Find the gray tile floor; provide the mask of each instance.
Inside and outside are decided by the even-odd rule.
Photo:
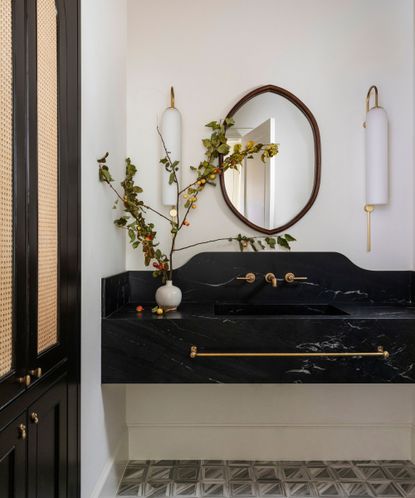
[[[404,497],[415,497],[415,466],[408,461],[240,461],[203,460],[162,460],[158,461],[130,461],[127,466],[117,496],[156,498],[168,497],[205,498],[300,497],[352,497],[356,498],[377,497],[385,498]]]

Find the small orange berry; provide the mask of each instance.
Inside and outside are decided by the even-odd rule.
[[[140,313],[140,312],[144,311],[144,307],[140,305],[139,304],[136,308],[136,311]]]
[[[192,208],[195,209],[196,209],[197,205],[196,204],[192,204]]]

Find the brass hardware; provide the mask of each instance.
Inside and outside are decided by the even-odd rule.
[[[371,108],[375,107],[379,107],[378,90],[378,88],[374,85],[372,85],[369,89],[366,98],[366,112],[369,112],[370,108],[370,99],[372,91],[374,91],[375,99],[375,105]]]
[[[308,277],[301,277],[295,276],[295,274],[291,272],[287,272],[289,273],[286,273],[284,278],[285,282],[289,283],[293,283],[295,281],[303,281],[308,279]]]
[[[236,277],[237,280],[243,280],[250,284],[254,283],[256,279],[256,275],[254,273],[250,272],[248,272],[245,276],[241,277]]]
[[[364,205],[364,210],[367,214],[367,251],[370,252],[371,250],[371,214],[374,210],[374,205],[368,204]]]
[[[175,97],[174,90],[173,86],[171,86],[170,93],[170,99],[171,103],[170,107],[173,108],[175,108]]]
[[[256,352],[246,353],[231,352],[227,353],[212,353],[207,352],[199,354],[197,346],[191,346],[190,353],[190,358],[205,357],[278,357],[282,358],[291,357],[381,357],[385,359],[389,358],[389,352],[384,350],[383,346],[379,346],[376,352],[329,352],[291,353],[277,353],[273,352],[263,353]]]
[[[27,387],[31,384],[31,376],[29,375],[25,375],[21,377],[19,377],[15,380],[20,384],[24,384],[26,388]]]
[[[366,98],[366,113],[368,113],[370,109],[375,108],[379,108],[378,88],[374,85],[372,85],[369,89]],[[370,107],[370,99],[372,91],[374,91],[375,99],[375,105],[372,107]],[[366,122],[364,122],[362,127],[366,128]]]
[[[277,280],[276,276],[272,273],[267,273],[265,276],[265,280],[266,282],[271,284],[273,287],[277,287]]]
[[[38,367],[38,368],[29,371],[29,372],[32,377],[39,378],[42,376],[42,368]]]
[[[20,424],[18,427],[18,435],[19,439],[26,440],[27,436],[27,429],[25,424]]]
[[[30,419],[32,423],[37,424],[38,424],[39,420],[38,414],[36,412],[32,412],[30,416]]]

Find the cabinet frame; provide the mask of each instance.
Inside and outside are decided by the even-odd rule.
[[[13,0],[13,104],[14,212],[13,342],[14,359],[12,371],[0,379],[0,432],[12,420],[23,413],[53,385],[58,377],[64,376],[67,390],[66,410],[67,436],[67,488],[65,497],[75,498],[80,495],[80,277],[81,270],[80,251],[80,14],[80,0],[55,0],[61,16],[59,44],[59,127],[60,131],[59,148],[60,179],[59,208],[59,260],[61,268],[60,294],[61,340],[57,346],[37,354],[37,314],[33,303],[37,302],[37,269],[36,224],[37,217],[33,177],[35,170],[37,152],[36,131],[36,45],[33,41],[36,34],[36,0]],[[17,378],[30,375],[30,386],[17,382]],[[39,378],[30,371],[40,367],[43,371]]]

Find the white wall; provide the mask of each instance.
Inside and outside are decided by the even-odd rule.
[[[130,459],[240,459],[276,460],[411,459],[411,437],[412,433],[413,385],[288,385],[279,384],[275,385],[128,385],[127,390],[127,420],[130,436]]]
[[[116,231],[112,223],[112,195],[98,180],[96,159],[109,150],[116,173],[121,174],[126,146],[125,64],[126,44],[126,0],[85,0],[81,2],[82,84],[82,302],[81,417],[81,474],[82,498],[89,498],[115,456],[125,425],[125,388],[121,386],[108,386],[101,389],[101,304],[100,295],[101,277],[123,271],[125,267],[124,240],[123,235]]]
[[[294,250],[342,252],[360,266],[372,269],[408,269],[412,267],[414,226],[413,203],[414,186],[413,163],[413,0],[258,0],[238,0],[199,2],[188,0],[155,0],[148,2],[128,1],[127,128],[127,151],[140,169],[139,184],[144,187],[146,202],[160,207],[159,143],[155,130],[157,119],[168,104],[169,87],[174,84],[177,105],[183,116],[185,180],[192,178],[186,166],[198,163],[202,157],[201,138],[208,135],[203,123],[222,117],[248,90],[270,83],[286,88],[296,95],[311,109],[319,124],[322,141],[322,182],[318,200],[306,217],[289,230],[298,240]],[[130,456],[136,458],[189,458],[202,456],[212,458],[367,458],[410,458],[412,413],[410,388],[398,386],[260,386],[134,385],[127,388],[127,421],[129,426]],[[379,85],[381,103],[389,113],[390,126],[391,204],[374,212],[373,219],[373,252],[366,253],[364,203],[364,108],[366,92],[371,84]],[[219,188],[205,191],[191,220],[191,228],[181,240],[183,245],[212,237],[226,236],[240,232],[252,233],[227,209]],[[141,254],[127,248],[126,269],[143,269]],[[197,251],[180,254],[177,260],[181,265]],[[211,246],[208,250],[229,250],[229,244]],[[161,229],[161,241],[166,242],[169,231]],[[300,443],[308,440],[306,450]]]
[[[250,89],[270,83],[286,88],[299,97],[313,112],[319,125],[322,139],[322,180],[320,194],[311,211],[289,231],[298,239],[294,249],[308,251],[329,250],[342,252],[363,267],[374,269],[408,269],[412,264],[413,203],[413,149],[413,105],[413,0],[274,0],[212,0],[208,3],[183,0],[142,2],[128,0],[128,118],[127,150],[141,170],[140,183],[144,187],[146,200],[156,207],[160,202],[159,145],[155,129],[157,118],[168,104],[169,87],[173,83],[176,93],[176,103],[183,115],[183,162],[186,167],[184,177],[189,179],[188,165],[198,163],[202,157],[201,138],[208,134],[203,125],[213,119],[224,117],[230,108]],[[390,127],[391,204],[377,210],[373,217],[373,253],[366,254],[364,202],[364,133],[363,129],[365,96],[370,84],[379,85],[381,103],[389,113]],[[249,231],[227,208],[218,189],[206,189],[191,219],[191,228],[180,240],[184,243]],[[141,254],[127,249],[127,269],[142,268]],[[193,253],[188,251],[177,256],[178,263],[187,260]],[[212,246],[208,250],[229,250],[229,243]]]

